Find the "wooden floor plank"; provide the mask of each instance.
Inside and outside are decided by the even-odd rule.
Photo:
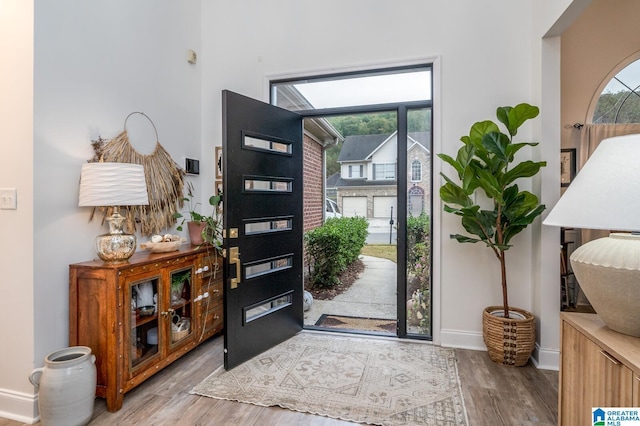
[[[115,413],[108,413],[104,399],[97,397],[91,426],[122,425],[136,424],[143,425],[240,425],[244,426],[261,425],[341,426],[353,423],[288,410],[277,407],[265,407],[192,395],[188,392],[223,363],[222,337],[216,337],[204,343],[167,368],[125,395],[122,409]],[[499,365],[492,362],[486,352],[455,349],[464,400],[471,426],[522,425],[557,425],[557,412],[558,372],[539,370],[532,365],[516,368]],[[0,426],[16,426],[22,423],[0,418]]]

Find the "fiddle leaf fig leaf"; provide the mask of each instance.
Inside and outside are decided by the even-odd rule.
[[[512,137],[516,135],[519,127],[527,120],[537,117],[539,113],[539,108],[522,102],[514,107],[499,107],[496,114],[499,121],[505,125]]]

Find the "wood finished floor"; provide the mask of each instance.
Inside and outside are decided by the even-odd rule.
[[[216,337],[206,342],[126,395],[122,409],[115,413],[108,413],[104,399],[97,397],[91,426],[108,425],[258,425],[347,425],[351,423],[313,415],[295,412],[277,407],[260,407],[248,404],[213,399],[188,394],[192,388],[222,364],[222,337]],[[460,378],[470,426],[497,425],[557,425],[558,373],[554,371],[538,370],[531,364],[518,368],[505,367],[491,362],[486,351],[456,350]],[[23,423],[0,418],[0,426],[15,426]]]

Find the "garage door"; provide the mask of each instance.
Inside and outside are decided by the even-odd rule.
[[[391,218],[391,208],[393,208],[394,213],[394,217],[397,216],[397,197],[381,196],[374,196],[373,200],[374,207],[373,212],[375,218]]]
[[[342,213],[344,217],[355,217],[353,216],[367,217],[367,197],[342,197],[343,204]]]

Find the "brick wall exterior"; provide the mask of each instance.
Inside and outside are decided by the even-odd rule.
[[[303,142],[303,207],[304,211],[303,216],[303,222],[304,232],[314,229],[322,224],[324,208],[323,185],[323,150],[320,144],[314,141],[305,134]]]
[[[303,144],[303,232],[306,232],[322,225],[324,213],[323,176],[323,147],[304,133]],[[309,268],[306,253],[306,247],[303,247],[303,256],[304,262],[303,269],[303,273],[306,277]]]

